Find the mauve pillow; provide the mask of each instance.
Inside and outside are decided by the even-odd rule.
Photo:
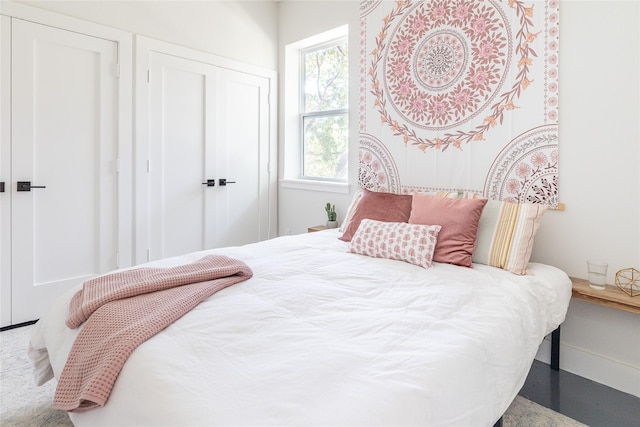
[[[411,213],[412,207],[412,196],[381,192],[374,192],[363,188],[363,194],[357,206],[349,223],[345,229],[344,234],[339,239],[349,243],[358,228],[362,219],[369,219],[387,222],[407,222]]]
[[[472,268],[472,259],[476,241],[479,221],[487,199],[458,199],[435,197],[414,192],[412,200],[412,207],[409,222],[414,224],[441,225],[434,254],[433,261],[458,265]]]

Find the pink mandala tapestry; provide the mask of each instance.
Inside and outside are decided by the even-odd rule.
[[[361,133],[360,137],[359,162],[359,181],[362,187],[374,191],[400,193],[402,189],[400,184],[398,171],[394,162],[390,154],[384,145],[374,137]]]
[[[558,0],[538,1],[457,0],[395,1],[369,0],[360,2],[361,23],[360,34],[360,185],[370,189],[382,184],[373,178],[370,164],[362,159],[373,156],[372,141],[376,141],[376,153],[385,153],[384,168],[394,172],[394,183],[403,184],[394,191],[403,192],[411,188],[472,191],[491,198],[526,201],[557,207],[558,103]]]

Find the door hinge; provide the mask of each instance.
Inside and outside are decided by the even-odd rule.
[[[147,262],[151,261],[150,260],[150,249],[147,249],[146,254]]]
[[[150,70],[147,70],[147,83],[150,83]]]
[[[120,173],[120,160],[118,157],[116,160],[115,171],[116,173]]]
[[[120,46],[120,42],[116,42],[116,68],[115,70],[116,74],[116,78],[120,78],[120,57],[121,51]]]
[[[150,162],[151,161],[147,160],[146,165],[146,170],[148,174],[150,171]]]

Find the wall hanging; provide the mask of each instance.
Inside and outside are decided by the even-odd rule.
[[[558,61],[559,1],[474,0],[390,1],[370,0],[361,2],[360,55],[359,185],[370,190],[403,193],[414,191],[470,191],[490,198],[515,202],[543,203],[553,208],[558,208]]]

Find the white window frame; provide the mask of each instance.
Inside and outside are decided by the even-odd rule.
[[[302,53],[314,50],[334,44],[338,41],[344,39],[348,41],[348,25],[342,26],[285,46],[285,71],[283,105],[283,155],[281,159],[283,163],[283,178],[280,182],[283,187],[290,188],[331,192],[344,193],[349,193],[348,179],[342,180],[316,179],[303,177],[303,163],[302,112],[304,97],[302,91]],[[348,114],[348,108],[344,111]]]
[[[348,44],[348,34],[344,36],[327,41],[323,43],[317,44],[299,51],[300,77],[299,85],[298,89],[299,93],[299,109],[300,111],[299,118],[301,154],[300,159],[300,179],[324,181],[329,182],[341,182],[343,183],[348,181],[348,177],[343,179],[328,178],[309,176],[305,174],[305,150],[306,146],[304,137],[305,133],[304,129],[305,119],[310,118],[319,118],[331,116],[346,116],[348,121],[348,114],[349,110],[348,106],[340,109],[307,112],[305,107],[306,103],[305,95],[306,79],[306,68],[305,63],[306,55],[317,51],[322,50],[346,43]]]

